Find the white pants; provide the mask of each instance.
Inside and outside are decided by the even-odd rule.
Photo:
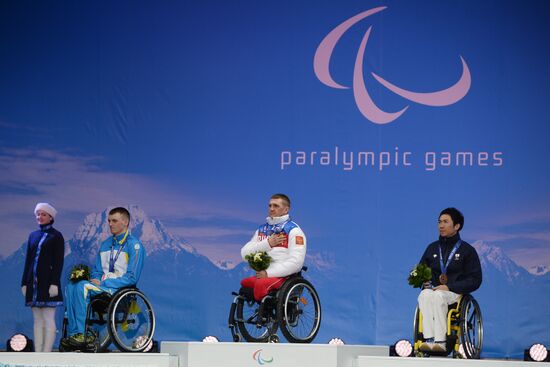
[[[431,289],[423,289],[418,298],[418,302],[419,308],[422,314],[422,319],[423,335],[425,339],[433,338],[437,341],[446,341],[448,305],[452,304],[458,301],[460,295],[450,291],[439,290],[435,291]]]
[[[31,307],[34,319],[34,336],[35,352],[51,352],[56,336],[56,330],[55,317],[56,307],[45,307],[41,308],[35,307]]]

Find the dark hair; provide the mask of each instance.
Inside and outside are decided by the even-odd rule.
[[[440,217],[445,214],[449,215],[452,219],[453,225],[459,224],[460,226],[458,230],[459,231],[463,229],[464,223],[464,217],[462,213],[457,209],[453,207],[452,207],[442,210],[439,216]]]
[[[122,207],[115,207],[109,211],[109,215],[114,215],[112,214],[118,213],[127,218],[128,221],[130,221],[130,214],[128,210],[126,208]]]
[[[277,193],[277,194],[272,195],[270,199],[282,199],[286,204],[289,208],[291,205],[291,203],[290,198],[286,195],[281,193]]]

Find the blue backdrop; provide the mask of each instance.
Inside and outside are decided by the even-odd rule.
[[[239,250],[263,220],[269,194],[285,191],[293,200],[292,215],[308,235],[308,275],[320,292],[324,316],[318,343],[337,336],[349,343],[387,344],[412,335],[412,322],[417,292],[406,284],[407,273],[419,259],[427,244],[437,238],[436,216],[443,207],[457,206],[466,216],[463,238],[476,246],[483,264],[484,282],[475,295],[483,309],[485,325],[484,357],[518,357],[532,342],[550,343],[550,301],[549,120],[546,108],[550,95],[549,50],[550,3],[543,1],[276,1],[200,1],[87,1],[4,1],[0,3],[0,271],[5,297],[0,309],[0,341],[16,330],[32,331],[31,311],[24,307],[19,287],[26,235],[36,227],[32,211],[37,201],[50,201],[59,211],[56,226],[66,238],[66,266],[93,257],[100,241],[108,235],[104,209],[117,205],[131,206],[133,231],[146,245],[148,256],[140,286],[150,295],[159,318],[157,337],[164,340],[199,340],[208,333],[230,340],[226,322],[231,293],[249,270],[240,262]]]

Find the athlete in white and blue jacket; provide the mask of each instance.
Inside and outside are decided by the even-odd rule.
[[[92,296],[105,292],[113,295],[119,288],[136,285],[139,279],[142,269],[145,256],[145,249],[139,241],[128,232],[129,219],[129,212],[124,208],[114,208],[109,213],[109,225],[113,236],[105,240],[101,245],[96,259],[96,263],[92,271],[90,281],[83,280],[76,283],[70,282],[66,289],[66,306],[68,321],[68,333],[70,344],[74,345],[84,342],[85,322],[87,306]]]

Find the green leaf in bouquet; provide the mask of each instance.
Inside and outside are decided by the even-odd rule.
[[[432,272],[430,268],[425,264],[421,263],[416,265],[411,271],[408,278],[408,283],[415,288],[420,288],[425,283],[431,281],[432,277]]]

